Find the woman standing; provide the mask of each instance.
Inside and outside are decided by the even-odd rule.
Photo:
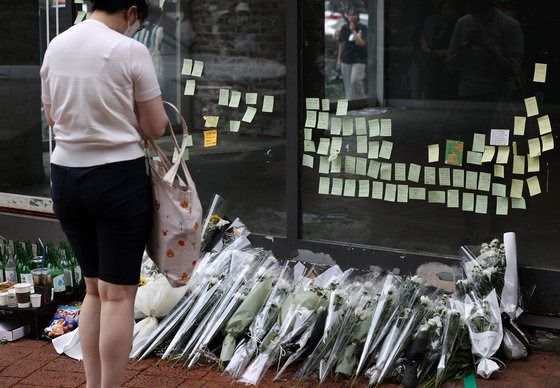
[[[150,183],[146,171],[141,133],[156,139],[163,134],[167,120],[155,71],[147,47],[130,38],[138,29],[147,12],[146,0],[92,0],[93,13],[89,19],[69,29],[52,40],[46,52],[41,70],[43,103],[46,117],[54,132],[56,144],[51,160],[51,192],[54,210],[82,268],[86,284],[86,293],[80,318],[80,338],[88,387],[119,387],[127,365],[132,340],[134,298],[137,290],[142,256],[151,225],[152,203]]]

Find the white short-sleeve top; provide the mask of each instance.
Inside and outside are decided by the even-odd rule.
[[[87,20],[72,27],[52,40],[45,54],[44,61],[40,72],[42,81],[42,102],[51,105],[51,116],[55,123],[53,129],[56,145],[50,163],[71,167],[87,167],[138,158],[144,156],[137,118],[134,112],[134,101],[147,101],[157,97],[161,94],[155,70],[148,49],[140,43],[113,30],[100,21],[94,20]]]

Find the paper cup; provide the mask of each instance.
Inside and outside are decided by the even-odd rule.
[[[18,305],[19,308],[26,308],[30,307],[31,284],[27,283],[19,283],[14,285],[14,288]]]
[[[0,306],[5,306],[7,304],[7,300],[8,292],[1,292],[0,295]]]
[[[17,301],[15,291],[14,289],[10,289],[9,291],[8,289],[8,294],[6,299],[7,301],[7,306],[10,307],[17,307]]]
[[[36,308],[41,306],[41,294],[32,294],[30,295],[31,305],[32,307]]]

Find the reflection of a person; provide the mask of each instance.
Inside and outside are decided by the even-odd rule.
[[[337,62],[336,67],[341,69],[345,90],[346,98],[351,99],[361,98],[365,96],[364,89],[365,70],[367,58],[366,43],[367,31],[367,27],[359,22],[359,13],[355,9],[350,9],[347,14],[349,23],[343,26],[340,32]]]
[[[159,6],[159,1],[151,1],[148,5],[148,15],[144,23],[144,28],[135,34],[133,38],[144,44],[148,48],[158,76],[158,81],[162,84],[163,78],[163,66],[161,57],[163,33],[163,28],[161,25],[162,10]]]
[[[249,23],[250,9],[247,3],[243,2],[239,2],[235,8],[235,18],[236,30],[234,46],[235,50],[248,51],[255,49],[255,35],[251,33],[248,33],[249,27]]]
[[[495,8],[493,0],[470,0],[470,13],[460,18],[455,26],[449,48],[446,63],[450,71],[459,72],[459,85],[458,92],[460,97],[473,100],[490,100],[494,101],[508,99],[509,87],[509,77],[514,76],[518,73],[522,58],[524,46],[522,31],[519,24],[516,20]]]

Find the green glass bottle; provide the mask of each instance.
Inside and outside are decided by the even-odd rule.
[[[13,254],[13,251],[11,247],[8,247],[7,259],[5,267],[5,273],[6,281],[9,281],[15,283],[17,282],[17,266],[15,258]]]
[[[51,260],[52,282],[55,299],[59,298],[66,293],[64,268],[63,270],[59,260],[57,258],[57,254],[54,249],[51,256]]]
[[[5,265],[3,255],[0,255],[0,283],[6,281],[5,278]]]
[[[26,245],[26,248],[25,250],[20,271],[20,278],[22,283],[27,283],[33,285],[33,279],[31,274],[31,270],[32,250],[30,254],[30,252]],[[25,244],[27,245],[28,243]]]

